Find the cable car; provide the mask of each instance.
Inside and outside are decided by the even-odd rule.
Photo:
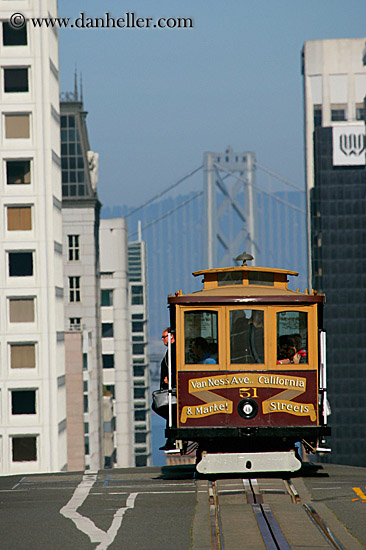
[[[325,437],[330,434],[326,384],[325,332],[323,326],[323,307],[326,297],[314,291],[302,293],[288,289],[288,277],[297,276],[297,272],[281,269],[247,266],[246,261],[253,258],[244,253],[242,266],[202,270],[192,273],[196,277],[202,277],[203,289],[189,294],[177,293],[168,297],[171,329],[175,332],[176,352],[177,408],[171,407],[166,436],[176,441],[176,446],[184,453],[188,441],[198,443],[196,468],[201,474],[245,472],[297,471],[302,465],[296,445],[300,443],[307,453],[324,450]]]

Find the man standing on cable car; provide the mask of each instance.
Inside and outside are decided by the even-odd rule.
[[[168,372],[169,350],[167,350],[165,355],[161,363],[160,386],[161,390],[169,388]],[[175,338],[173,332],[170,332],[171,336],[171,376],[172,374],[171,387],[176,389],[176,349]],[[158,450],[169,451],[175,450],[174,440],[167,439],[166,443]],[[166,328],[162,334],[162,339],[165,346],[168,347],[168,340],[170,328]],[[167,418],[167,428],[168,426],[168,410],[166,410],[167,415],[163,417]],[[173,414],[173,424],[175,419]],[[173,413],[175,408],[173,408]]]
[[[168,389],[168,349],[161,363],[160,388],[161,389]],[[172,382],[171,387],[174,388],[176,387],[176,347],[175,340],[173,332],[171,332],[171,362],[172,378]],[[162,335],[162,339],[165,346],[168,347],[168,343],[169,327],[163,331]]]

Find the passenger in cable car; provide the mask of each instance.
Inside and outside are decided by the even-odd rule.
[[[297,350],[296,341],[293,335],[282,335],[279,339],[279,343],[277,360],[277,364],[299,364],[301,357]]]
[[[209,352],[209,345],[206,339],[202,337],[198,337],[193,339],[191,344],[191,348],[193,353],[195,362],[201,364],[216,364],[217,362],[214,357],[211,356]]]
[[[296,350],[297,352],[300,356],[300,363],[306,363],[307,361],[307,351],[304,347],[302,343],[302,339],[300,334],[296,333],[291,335],[295,340]]]

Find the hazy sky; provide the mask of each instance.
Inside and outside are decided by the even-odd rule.
[[[301,51],[305,40],[360,37],[366,36],[366,0],[226,0],[188,0],[179,2],[159,0],[130,0],[126,2],[115,0],[59,0],[59,16],[75,18],[84,12],[86,18],[105,17],[106,12],[116,19],[130,12],[145,18],[191,17],[195,28],[179,29],[136,28],[76,29],[60,30],[60,55],[61,91],[73,91],[75,66],[82,75],[85,107],[89,114],[87,120],[91,148],[100,153],[98,193],[102,203],[107,206],[119,204],[137,205],[200,165],[204,151],[223,151],[228,144],[238,151],[255,151],[259,163],[301,186],[304,180]],[[187,184],[179,192],[193,189]]]

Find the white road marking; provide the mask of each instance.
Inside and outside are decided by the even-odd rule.
[[[135,500],[138,493],[130,493],[126,502],[126,506],[119,509],[115,512],[111,525],[106,532],[96,526],[93,521],[89,518],[83,516],[76,511],[85,501],[97,479],[97,473],[85,473],[82,480],[76,489],[73,495],[67,504],[61,508],[60,512],[64,517],[72,520],[78,529],[87,535],[93,543],[100,543],[94,550],[106,550],[114,540],[121,525],[124,514],[129,509],[134,508]]]
[[[25,476],[21,478],[19,482],[12,487],[12,491],[13,490],[20,485],[20,483],[27,477]]]

